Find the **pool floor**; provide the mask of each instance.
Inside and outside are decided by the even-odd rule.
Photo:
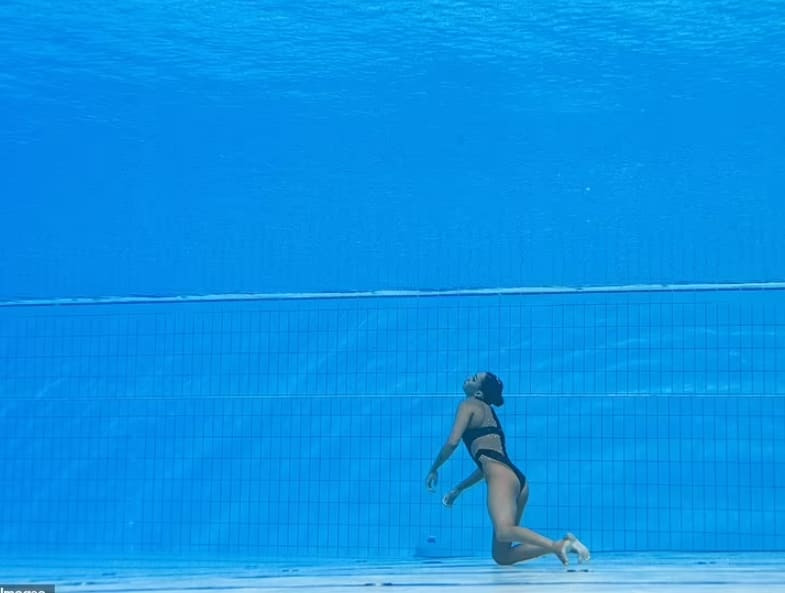
[[[566,571],[554,559],[546,558],[503,568],[484,558],[386,562],[372,561],[337,561],[300,564],[254,560],[225,561],[161,559],[18,558],[0,568],[0,584],[54,584],[58,593],[75,592],[106,593],[225,591],[235,593],[257,592],[332,593],[382,589],[400,593],[431,593],[438,591],[495,592],[536,591],[668,593],[710,591],[716,593],[763,591],[767,593],[785,592],[784,556],[774,553],[636,554],[598,554],[586,565],[572,564]]]

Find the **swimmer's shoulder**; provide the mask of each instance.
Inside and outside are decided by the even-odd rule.
[[[476,398],[471,397],[466,399],[460,404],[459,408],[471,413],[472,418],[481,418],[484,414],[484,408],[483,403]]]

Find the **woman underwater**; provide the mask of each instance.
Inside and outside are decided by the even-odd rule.
[[[573,534],[567,533],[561,540],[551,540],[527,528],[519,526],[529,495],[529,486],[525,476],[512,462],[507,455],[504,432],[492,406],[503,406],[503,384],[492,372],[479,372],[465,381],[463,387],[466,397],[460,405],[449,438],[439,453],[426,478],[426,486],[433,492],[438,478],[437,470],[451,456],[462,439],[479,468],[445,496],[442,503],[450,507],[462,492],[483,479],[487,482],[487,507],[493,526],[492,557],[498,564],[507,565],[553,553],[566,566],[569,552],[577,553],[580,562],[590,560],[589,550]]]

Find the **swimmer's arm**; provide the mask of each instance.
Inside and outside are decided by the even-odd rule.
[[[459,484],[452,490],[446,494],[442,501],[445,506],[451,507],[460,494],[477,483],[483,480],[484,476],[482,470],[478,468],[472,474]]]
[[[454,492],[458,494],[470,488],[476,484],[484,479],[484,474],[478,467],[471,475],[461,482],[454,488]]]
[[[426,480],[430,490],[436,482],[436,474],[439,467],[448,460],[457,447],[465,430],[468,425],[473,413],[470,405],[463,401],[458,409],[452,431],[447,441],[441,449],[432,465]]]
[[[457,448],[457,444],[453,444],[449,442],[442,447],[431,467],[428,474],[435,474],[440,466],[446,462],[455,450]]]

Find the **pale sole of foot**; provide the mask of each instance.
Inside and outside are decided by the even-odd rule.
[[[571,548],[578,556],[580,563],[587,562],[591,559],[590,553],[587,547],[575,536],[571,533],[568,533],[566,537],[570,542]]]

